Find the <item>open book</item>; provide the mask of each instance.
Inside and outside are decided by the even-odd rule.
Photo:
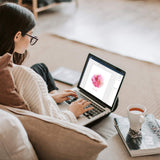
[[[152,114],[148,114],[145,118],[145,121],[142,126],[140,134],[136,136],[136,133],[134,136],[129,128],[129,123],[128,118],[120,117],[114,119],[115,125],[115,126],[117,130],[127,149],[132,157],[148,155],[156,154],[160,154],[160,125],[159,121],[155,119],[155,118]]]
[[[80,78],[80,73],[74,70],[68,68],[62,67],[57,68],[55,71],[54,71],[51,73],[54,79],[61,82],[71,85],[75,85],[77,82],[78,84],[78,82]]]

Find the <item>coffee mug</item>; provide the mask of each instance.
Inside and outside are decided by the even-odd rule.
[[[138,104],[133,104],[129,105],[127,109],[129,122],[130,122],[130,129],[136,131],[134,132],[139,132],[141,129],[141,127],[145,120],[145,116],[144,118],[146,112],[146,108],[142,105]]]

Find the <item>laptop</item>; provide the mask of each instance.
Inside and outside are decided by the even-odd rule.
[[[87,58],[82,72],[78,83],[77,87],[75,87],[71,90],[74,90],[78,96],[78,98],[82,98],[87,100],[91,102],[91,104],[90,105],[94,108],[91,110],[86,112],[78,118],[78,124],[83,125],[87,125],[100,118],[110,113],[115,105],[118,94],[126,73],[121,69],[90,53],[89,53]],[[70,96],[70,100],[64,102],[69,105],[69,104],[76,100],[78,100],[74,97]],[[59,107],[63,110],[64,110],[64,107]],[[66,109],[66,104],[65,107]]]

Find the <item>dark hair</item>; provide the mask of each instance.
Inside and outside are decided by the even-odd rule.
[[[0,56],[4,55],[6,53],[15,54],[14,57],[15,60],[18,65],[19,63],[19,58],[22,62],[22,59],[20,58],[25,58],[26,56],[26,51],[24,54],[20,55],[16,53],[13,53],[15,46],[14,42],[14,38],[15,34],[19,31],[21,31],[23,37],[28,31],[29,31],[34,28],[35,24],[35,20],[34,16],[31,11],[17,4],[13,3],[2,3],[4,4],[0,5]]]

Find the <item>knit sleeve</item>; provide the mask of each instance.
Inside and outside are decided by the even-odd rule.
[[[53,99],[48,92],[46,83],[44,81],[41,76],[40,76],[31,69],[27,67],[23,66],[19,66],[15,65],[13,68],[13,71],[12,71],[15,82],[15,84],[20,95],[28,106],[30,107],[30,110],[36,113],[50,116],[58,119],[76,123],[78,121],[77,120],[73,113],[68,110],[63,112],[61,111],[56,103]]]

